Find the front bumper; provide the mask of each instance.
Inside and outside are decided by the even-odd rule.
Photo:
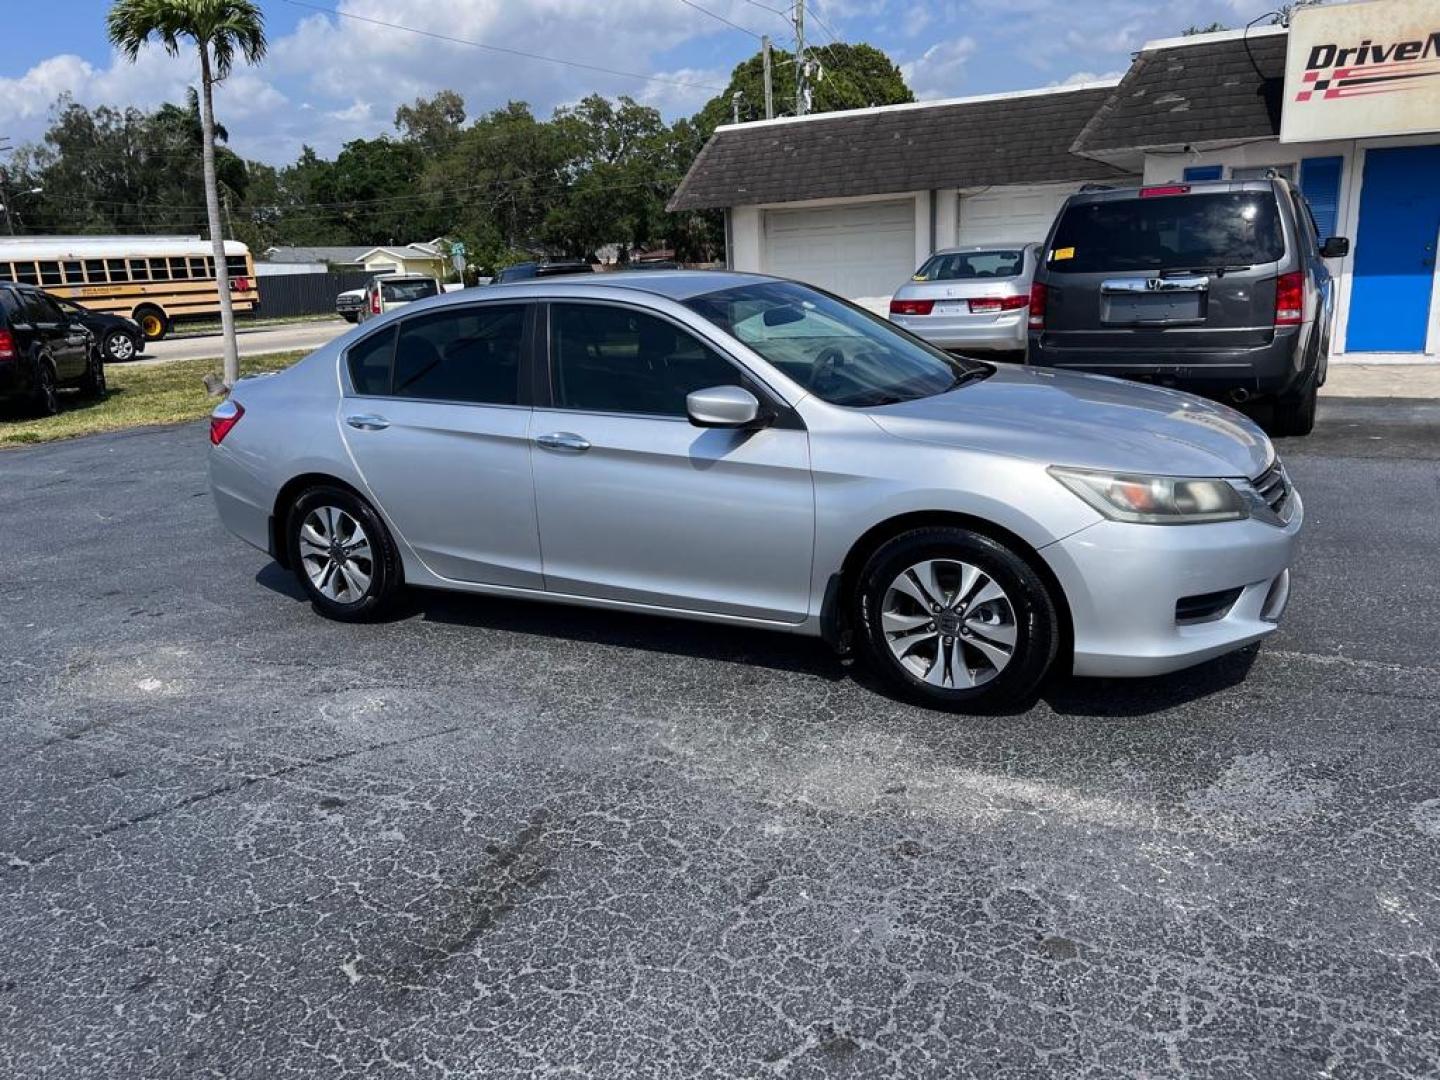
[[[1293,514],[1282,528],[1255,519],[1207,525],[1159,526],[1103,521],[1044,548],[1040,552],[1058,579],[1068,601],[1074,629],[1074,674],[1082,676],[1153,676],[1179,670],[1241,648],[1273,633],[1289,599],[1289,575],[1305,513],[1298,492],[1292,492]],[[1238,589],[1240,594],[1220,617],[1198,622],[1177,621],[1176,603],[1181,599]]]

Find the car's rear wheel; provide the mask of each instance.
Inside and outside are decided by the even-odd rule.
[[[370,505],[350,491],[336,487],[325,486],[308,489],[294,503],[287,517],[290,563],[318,612],[340,621],[362,621],[381,615],[394,601],[403,583],[397,551],[382,521]]]
[[[160,341],[169,333],[170,323],[164,312],[159,308],[152,305],[142,305],[133,312],[134,319],[139,326],[144,337],[147,341]]]
[[[123,330],[114,330],[107,334],[102,345],[105,358],[112,362],[126,362],[135,358],[140,351],[140,342],[135,336]]]
[[[1278,436],[1303,436],[1312,433],[1315,424],[1318,401],[1318,391],[1317,378],[1311,377],[1303,389],[1296,394],[1281,396],[1274,401],[1271,428],[1272,433]]]
[[[1060,637],[1059,616],[1045,583],[1024,559],[992,538],[963,528],[931,527],[909,531],[887,542],[868,559],[858,589],[860,640],[868,660],[889,685],[911,699],[939,708],[980,712],[1016,705],[1032,698],[1055,657]]]
[[[30,411],[39,416],[52,416],[58,413],[60,408],[57,379],[55,369],[49,357],[42,355],[36,359],[36,367],[33,388],[30,397]]]

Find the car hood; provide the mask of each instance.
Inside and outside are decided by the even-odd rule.
[[[1161,475],[1255,477],[1268,467],[1274,455],[1269,440],[1252,421],[1230,408],[1177,391],[1100,376],[1002,365],[991,376],[940,395],[866,411],[886,433],[905,439],[1007,454],[1047,464]]]

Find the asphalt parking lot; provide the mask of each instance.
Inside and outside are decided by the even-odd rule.
[[[815,642],[655,619],[428,594],[383,626],[344,626],[315,617],[288,576],[216,525],[205,482],[203,426],[102,436],[0,454],[0,785],[0,1059],[5,1077],[1237,1077],[1421,1077],[1440,1070],[1440,543],[1440,405],[1327,401],[1318,435],[1282,446],[1310,513],[1289,619],[1264,648],[1158,681],[1058,681],[1027,715],[973,720],[896,705]]]

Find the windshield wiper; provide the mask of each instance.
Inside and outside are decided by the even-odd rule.
[[[1210,266],[1201,266],[1190,268],[1173,268],[1167,269],[1160,274],[1161,278],[1173,275],[1205,273],[1214,275],[1218,277],[1223,277],[1225,273],[1242,271],[1251,269],[1254,264],[1219,264]]]

